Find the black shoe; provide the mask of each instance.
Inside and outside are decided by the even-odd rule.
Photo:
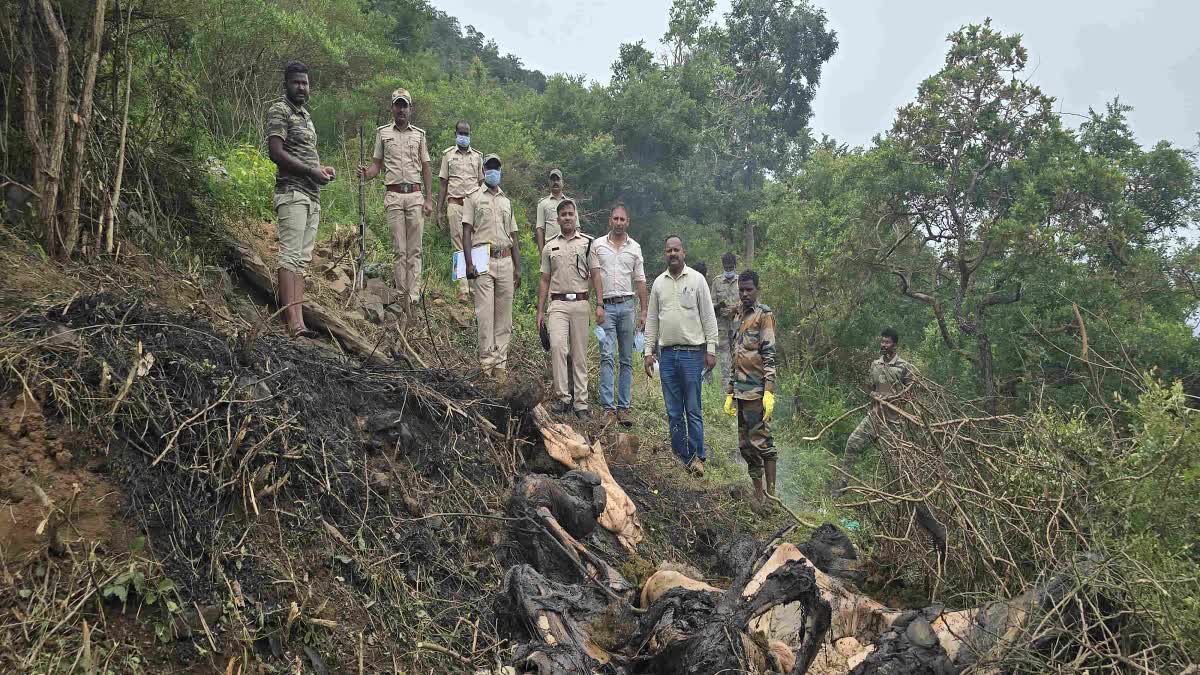
[[[571,410],[571,407],[569,403],[562,401],[556,401],[549,406],[550,413],[561,415]]]
[[[586,408],[584,409],[577,409],[573,411],[576,417],[580,419],[590,419],[591,415],[591,410]]]

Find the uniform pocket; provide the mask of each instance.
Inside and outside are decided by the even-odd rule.
[[[686,289],[680,293],[679,300],[680,306],[684,309],[691,310],[696,308],[696,293],[690,289]]]

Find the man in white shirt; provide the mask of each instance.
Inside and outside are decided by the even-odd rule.
[[[686,252],[681,237],[672,234],[663,242],[667,268],[654,282],[649,294],[645,334],[644,367],[648,377],[653,377],[654,365],[658,363],[671,436],[672,449],[689,471],[703,476],[706,455],[701,397],[701,381],[704,373],[715,367],[718,338],[717,323],[707,282],[699,273],[685,264]]]
[[[635,332],[641,332],[645,327],[647,306],[647,290],[641,246],[628,234],[629,216],[627,207],[619,201],[610,210],[609,233],[593,242],[593,247],[599,259],[603,274],[605,318],[603,325],[604,339],[600,346],[600,373],[599,396],[609,422],[615,421],[626,428],[633,425],[629,410],[631,402],[633,363],[633,347]],[[620,369],[614,398],[614,358],[619,349]],[[635,331],[634,302],[635,293],[638,299],[638,314]]]

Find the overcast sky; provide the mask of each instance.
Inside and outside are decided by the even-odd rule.
[[[1131,116],[1134,132],[1145,145],[1161,139],[1195,149],[1200,125],[1200,0],[1013,0],[985,2],[978,0],[844,0],[813,0],[825,9],[841,45],[825,70],[815,103],[814,130],[854,145],[866,145],[875,134],[888,128],[897,107],[912,99],[920,81],[940,68],[946,50],[945,36],[963,24],[990,17],[1002,31],[1023,33],[1034,81],[1055,98],[1062,113],[1085,114],[1089,106],[1100,108],[1115,96],[1136,108]],[[651,50],[660,54],[671,0],[594,0],[590,2],[556,2],[549,0],[513,0],[485,3],[475,0],[432,0],[434,5],[497,41],[501,51],[516,54],[528,66],[549,73],[583,74],[597,82],[607,82],[620,43],[644,40]],[[718,0],[718,14],[727,10],[731,0]],[[1073,125],[1080,119],[1069,115],[1065,119]]]

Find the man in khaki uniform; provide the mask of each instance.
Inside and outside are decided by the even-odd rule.
[[[483,155],[471,147],[470,140],[471,127],[467,121],[459,121],[456,126],[456,145],[443,151],[439,173],[440,184],[438,214],[445,214],[447,224],[454,247],[462,251],[462,214],[465,198],[483,184]],[[459,279],[458,300],[465,303],[469,300],[470,287],[468,278]]]
[[[576,415],[584,418],[588,412],[586,354],[589,319],[589,284],[596,302],[595,314],[598,325],[605,320],[601,266],[596,252],[592,247],[592,238],[580,232],[576,225],[576,204],[569,198],[561,201],[556,209],[560,234],[546,242],[541,252],[541,271],[536,318],[539,328],[545,323],[550,339],[554,388],[558,400],[550,408],[555,413],[565,413],[573,404]],[[573,384],[569,392],[567,379],[568,353],[572,355]]]
[[[739,308],[741,303],[739,299],[739,281],[736,272],[736,256],[728,251],[722,258],[724,274],[712,281],[711,294],[717,319],[719,338],[718,359],[723,382],[728,382],[731,372],[732,355],[731,334],[737,330]]]
[[[563,175],[560,169],[554,168],[549,171],[549,182],[551,193],[539,201],[536,208],[535,232],[539,253],[550,239],[560,234],[557,216],[557,206],[565,199],[571,199],[563,194]]]
[[[424,218],[432,213],[431,170],[425,131],[409,123],[412,103],[410,92],[401,88],[392,93],[393,123],[378,127],[372,165],[359,168],[360,177],[370,180],[384,171],[386,184],[385,207],[395,258],[393,277],[394,283],[402,298],[407,295],[411,303],[416,303],[420,298],[421,254]]]
[[[501,383],[507,380],[507,355],[512,332],[512,308],[514,292],[520,285],[521,267],[516,223],[513,217],[510,200],[500,188],[501,162],[497,155],[490,154],[483,158],[483,177],[485,188],[476,190],[467,197],[462,212],[462,240],[465,252],[485,243],[491,248],[488,269],[483,272],[477,270],[470,255],[466,255],[466,272],[471,284],[479,333],[479,347],[481,370]]]

